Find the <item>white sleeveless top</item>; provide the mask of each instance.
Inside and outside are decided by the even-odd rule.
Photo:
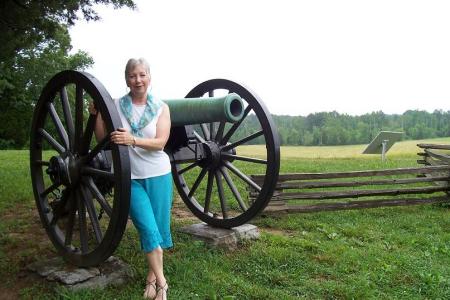
[[[170,160],[167,154],[162,150],[148,150],[138,147],[132,147],[128,147],[129,151],[131,172],[131,179],[143,179],[168,174],[171,170]],[[156,134],[156,124],[163,110],[163,106],[161,106],[156,115],[148,125],[142,129],[143,137],[146,138],[155,138]],[[136,105],[132,104],[132,115],[133,121],[140,119],[145,109],[145,105]],[[115,99],[114,102],[119,113],[123,128],[130,132],[131,128],[127,120],[120,109],[119,99]]]

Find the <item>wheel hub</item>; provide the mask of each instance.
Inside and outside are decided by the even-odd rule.
[[[70,156],[64,159],[60,156],[53,156],[50,160],[48,169],[46,171],[53,183],[57,183],[62,184],[68,187],[71,187],[77,184],[80,176],[79,165],[74,157]]]
[[[74,157],[69,157],[68,164],[68,169],[69,179],[72,186],[75,186],[78,182],[80,178],[80,166],[80,160]]]
[[[210,168],[210,169],[214,169],[218,167],[220,163],[221,159],[221,151],[220,147],[214,142],[208,141],[204,143],[202,143],[205,156],[205,157],[202,161],[201,165],[206,167],[206,166]]]
[[[54,156],[50,159],[49,164],[49,166],[46,171],[53,183],[57,183],[67,185],[71,184],[70,183],[70,181],[68,177],[68,174],[65,161],[59,156]]]

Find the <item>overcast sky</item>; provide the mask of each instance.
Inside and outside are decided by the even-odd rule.
[[[244,83],[258,94],[274,114],[305,115],[316,112],[336,110],[340,113],[355,115],[381,110],[387,113],[402,113],[409,109],[433,110],[437,109],[450,110],[450,1],[380,0],[376,1],[320,0],[309,1],[221,0],[136,0],[138,10],[121,9],[117,10],[103,6],[96,9],[102,18],[100,22],[78,22],[70,31],[75,50],[84,49],[94,58],[95,64],[89,71],[101,81],[114,98],[126,93],[123,70],[129,57],[144,57],[150,62],[154,91],[163,99],[184,97],[190,89],[201,82],[213,78],[225,78]]]

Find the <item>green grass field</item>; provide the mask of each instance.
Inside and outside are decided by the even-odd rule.
[[[197,221],[173,218],[174,248],[165,254],[165,267],[170,286],[169,298],[174,299],[410,299],[450,299],[450,211],[448,207],[433,205],[416,206],[302,214],[292,214],[258,218],[251,222],[259,227],[262,233],[260,240],[243,245],[239,250],[232,252],[208,248],[203,242],[197,241],[177,231],[181,226]],[[24,269],[27,264],[45,256],[55,256],[53,248],[46,238],[35,211],[29,174],[28,151],[0,151],[0,262],[0,298],[18,287],[20,299],[141,299],[146,271],[144,258],[139,249],[139,243],[136,232],[132,227],[127,230],[115,254],[131,265],[136,274],[136,280],[124,287],[89,291],[72,292],[45,282],[30,279]],[[383,164],[378,155],[360,155],[365,146],[319,147],[282,147],[281,172],[316,172],[416,166],[417,141],[396,143],[388,155],[388,161]],[[261,146],[246,146],[238,149],[238,154],[255,156],[262,150]],[[449,143],[450,139],[441,139],[426,142]],[[179,207],[184,205],[176,201],[175,205]]]
[[[282,159],[316,158],[360,158],[367,159],[380,157],[380,155],[371,155],[361,154],[367,145],[347,145],[345,146],[287,146],[281,147],[281,155]],[[438,139],[407,141],[396,142],[388,152],[388,157],[398,158],[399,157],[412,156],[416,157],[416,153],[420,150],[416,145],[420,143],[430,143],[441,144],[450,143],[450,138],[440,138]],[[241,146],[238,152],[242,155],[262,155],[264,148],[258,145]]]

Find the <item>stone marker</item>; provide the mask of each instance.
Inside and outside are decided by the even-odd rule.
[[[53,258],[42,261],[35,262],[27,266],[29,270],[37,273],[48,280],[57,282],[72,290],[85,289],[103,288],[109,285],[122,285],[133,277],[133,272],[130,266],[126,264],[118,258],[112,256],[97,267],[85,268],[80,268],[69,265],[60,257]]]
[[[180,228],[181,232],[188,234],[205,242],[208,246],[223,248],[227,250],[233,250],[237,248],[239,243],[241,243],[246,240],[254,240],[259,238],[260,234],[257,227],[253,225],[249,224],[245,224],[240,226],[229,229],[219,228],[210,226],[205,223],[199,223]]]

